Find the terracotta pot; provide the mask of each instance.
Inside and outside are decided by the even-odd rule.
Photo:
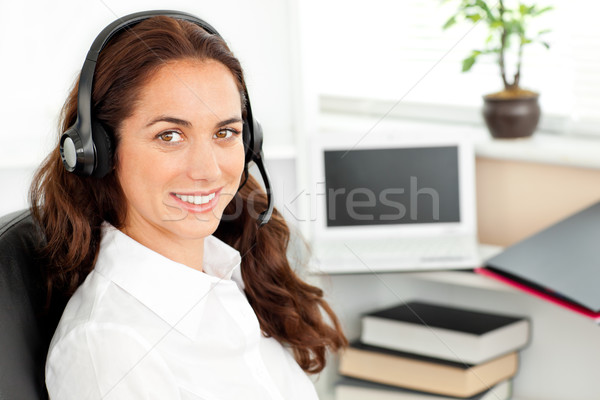
[[[531,136],[537,127],[541,113],[538,101],[539,94],[534,96],[519,98],[497,98],[488,96],[484,96],[484,103],[483,114],[489,130],[493,137],[498,138],[519,138]]]

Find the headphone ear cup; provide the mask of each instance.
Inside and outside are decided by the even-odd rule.
[[[251,151],[252,146],[250,142],[251,142],[252,138],[252,133],[249,125],[247,120],[244,120],[243,127],[242,136],[244,147],[245,160],[245,164],[248,164],[251,160],[252,162],[252,149]]]
[[[84,161],[78,156],[83,148],[81,138],[78,130],[76,126],[72,126],[61,135],[59,148],[61,159],[66,170],[70,172],[77,172],[82,169],[82,164]]]
[[[243,137],[245,152],[245,163],[247,164],[255,160],[261,156],[262,147],[263,139],[263,132],[262,127],[256,119],[252,119],[252,131],[250,128],[248,121],[244,121],[243,130]]]
[[[253,139],[250,144],[251,154],[251,160],[256,160],[262,156],[263,134],[262,126],[260,124],[257,119],[253,119]]]
[[[94,119],[92,122],[92,133],[95,149],[95,167],[92,176],[99,178],[103,177],[110,172],[112,168],[113,150],[113,145],[112,140],[106,129],[99,122]]]

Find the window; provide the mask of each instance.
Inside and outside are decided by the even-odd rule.
[[[364,1],[325,0],[318,2],[301,2],[303,9],[302,33],[307,56],[315,65],[309,78],[324,106],[350,109],[359,99],[361,110],[372,108],[377,113],[392,109],[395,115],[419,115],[428,119],[480,122],[479,112],[482,102],[482,95],[500,90],[502,83],[493,56],[481,59],[469,73],[460,73],[461,61],[473,50],[482,46],[487,33],[485,25],[461,24],[444,31],[440,29],[455,9],[458,0],[443,2],[439,0],[378,0]],[[522,72],[522,87],[540,92],[540,102],[543,112],[542,129],[562,133],[600,134],[600,24],[593,20],[600,10],[600,4],[590,1],[576,0],[568,2],[539,0],[538,5],[553,5],[555,9],[534,21],[541,28],[553,29],[548,38],[552,48],[548,51],[540,45],[531,45],[525,50]]]

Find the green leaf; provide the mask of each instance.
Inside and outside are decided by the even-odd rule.
[[[549,11],[554,9],[554,7],[550,6],[546,6],[548,7],[545,7],[532,13],[532,16],[538,16]]]
[[[468,72],[476,62],[476,56],[471,56],[466,58],[465,58],[462,63],[462,72]]]
[[[490,24],[490,28],[493,29],[495,29],[503,27],[503,25],[502,21],[498,20],[496,20]]]
[[[513,19],[513,20],[506,21],[505,25],[505,29],[506,29],[508,35],[514,34],[515,33],[520,35],[524,33],[524,27],[521,21]]]
[[[519,7],[519,12],[521,15],[525,15],[528,14],[529,9],[530,8],[523,4],[520,4]]]
[[[528,7],[525,15],[529,15],[533,16],[535,15],[537,6],[535,5],[531,5],[533,6]]]
[[[486,14],[489,21],[495,21],[496,19],[492,13],[486,2],[482,0],[476,0],[475,4],[477,4],[485,13]]]
[[[550,44],[548,42],[542,41],[543,42],[539,42],[547,49],[549,49],[550,48]]]
[[[485,41],[485,44],[489,44],[493,39],[494,36],[491,34],[489,35],[488,36]]]
[[[474,23],[477,23],[481,18],[482,17],[478,14],[471,14],[466,16],[466,18],[470,20]]]
[[[551,32],[553,30],[549,29],[542,29],[544,30],[540,30],[537,35],[540,36]]]
[[[447,20],[443,26],[443,29],[447,29],[452,26],[456,24],[456,16],[453,16]]]

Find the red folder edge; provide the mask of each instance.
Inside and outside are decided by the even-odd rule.
[[[595,319],[597,323],[600,323],[600,312],[595,312],[561,299],[552,296],[546,293],[541,292],[523,284],[489,270],[484,267],[475,268],[475,272],[481,275],[495,279],[515,288],[542,299],[556,304],[587,317]]]

